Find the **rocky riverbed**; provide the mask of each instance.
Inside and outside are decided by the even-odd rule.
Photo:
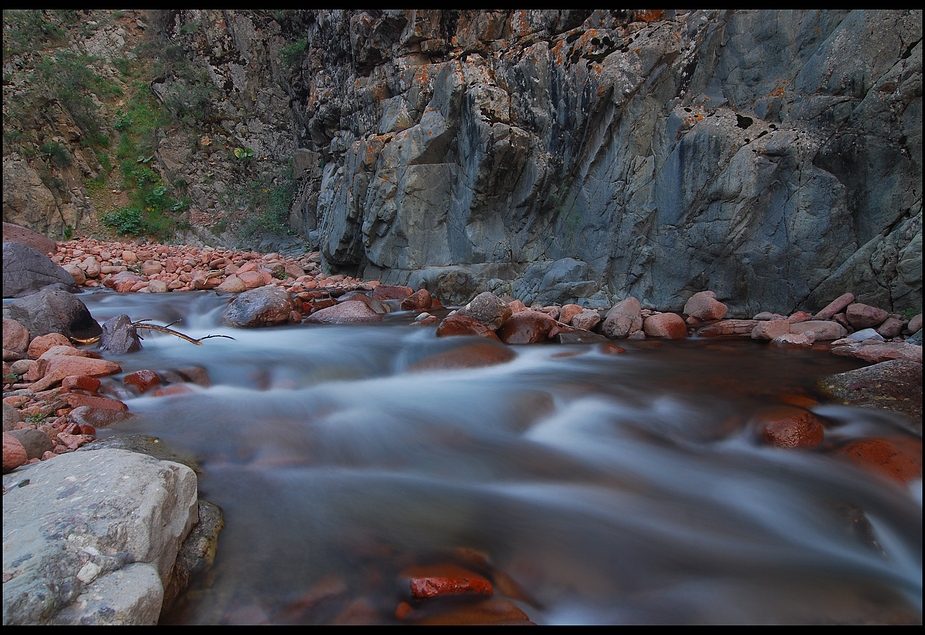
[[[681,314],[645,309],[631,296],[605,308],[578,304],[525,306],[515,299],[483,292],[461,307],[445,307],[427,291],[325,274],[317,254],[266,254],[177,246],[78,240],[53,244],[25,234],[14,234],[48,261],[47,275],[58,279],[41,279],[4,306],[4,495],[38,491],[22,484],[45,482],[48,493],[66,490],[52,483],[58,479],[93,480],[93,464],[67,467],[57,476],[18,478],[16,472],[95,444],[97,428],[113,425],[127,416],[127,406],[118,398],[100,391],[101,380],[123,370],[107,357],[132,351],[145,327],[137,318],[100,324],[71,305],[64,309],[59,301],[62,294],[79,301],[80,295],[44,285],[54,282],[77,289],[109,288],[116,292],[171,293],[212,290],[229,296],[223,323],[242,329],[301,323],[334,324],[376,322],[391,311],[410,311],[416,325],[436,325],[437,336],[473,335],[510,346],[530,344],[589,344],[616,356],[625,352],[619,341],[660,341],[688,338],[750,338],[776,348],[815,348],[859,360],[869,366],[823,379],[816,395],[791,395],[789,405],[762,424],[765,443],[785,448],[812,448],[823,441],[822,424],[809,409],[820,399],[901,413],[921,439],[921,316],[901,316],[864,303],[848,291],[818,311],[729,317],[725,306],[708,289],[690,296]],[[167,499],[146,504],[179,512],[153,553],[135,555],[137,562],[151,562],[149,570],[102,564],[85,555],[100,547],[84,544],[84,556],[67,555],[80,583],[46,607],[7,614],[7,583],[27,575],[19,564],[4,567],[4,623],[131,623],[156,621],[163,602],[176,597],[184,579],[209,559],[210,543],[202,534],[217,533],[218,519],[207,530],[198,519],[209,514],[195,498],[195,467],[168,460],[169,470],[116,448],[112,470],[151,475],[138,477],[176,483]],[[846,457],[904,484],[921,478],[921,445],[874,439],[841,450]],[[168,395],[190,384],[208,385],[209,378],[190,369],[185,377],[164,377],[149,369],[125,374],[124,387],[133,394]],[[138,578],[138,589],[161,588],[161,594],[130,598],[111,616],[115,601],[88,601],[87,591],[98,578],[110,589],[124,586],[105,572]],[[502,348],[492,346],[437,360],[441,365],[486,366],[506,361]],[[441,583],[418,581],[437,595],[457,591],[464,574],[440,577]],[[9,518],[4,504],[4,553],[8,537],[28,531]],[[4,284],[6,297],[8,240],[15,235],[4,226]],[[501,611],[493,621],[530,621],[523,615]],[[195,536],[197,555],[189,556],[189,536]],[[32,505],[49,505],[38,498],[22,508],[33,514]],[[190,559],[185,568],[173,566],[182,558]],[[129,495],[123,510],[137,504]]]

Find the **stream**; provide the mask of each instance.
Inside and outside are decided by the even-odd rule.
[[[399,622],[395,607],[409,602],[406,568],[423,563],[475,558],[502,596],[537,624],[713,623],[922,623],[922,527],[921,480],[906,488],[835,456],[831,449],[860,437],[913,434],[888,413],[823,403],[811,408],[826,424],[824,444],[810,450],[769,448],[756,439],[755,417],[788,395],[811,395],[814,379],[866,365],[819,350],[777,350],[751,340],[619,341],[626,353],[609,354],[599,345],[536,345],[513,347],[514,360],[476,368],[442,368],[430,361],[476,343],[474,337],[436,338],[434,326],[412,326],[413,314],[398,311],[371,325],[301,325],[245,330],[222,326],[219,319],[229,297],[210,292],[130,295],[101,291],[79,295],[99,323],[119,313],[173,327],[193,337],[224,333],[197,346],[167,334],[143,330],[143,351],[114,357],[125,373],[106,379],[104,391],[126,402],[133,420],[97,431],[100,438],[129,434],[154,435],[200,464],[199,496],[223,509],[225,520],[212,570],[195,583],[180,608],[160,621],[169,624],[298,623]],[[206,370],[211,385],[168,396],[136,396],[122,386],[122,375],[144,368],[160,372],[195,366]]]

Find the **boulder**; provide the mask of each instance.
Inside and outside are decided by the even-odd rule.
[[[505,302],[490,292],[484,292],[479,294],[463,307],[458,310],[458,314],[475,320],[487,326],[490,330],[497,331],[511,316],[513,312]]]
[[[877,307],[855,302],[847,306],[845,312],[847,321],[854,329],[859,330],[872,327],[876,327],[882,324],[889,316],[888,312]]]
[[[829,320],[836,314],[841,312],[855,300],[855,295],[849,292],[840,296],[831,302],[813,316],[813,320]]]
[[[247,328],[270,326],[287,323],[294,307],[288,292],[281,288],[274,285],[266,285],[240,293],[234,299],[226,310],[222,317],[222,323],[228,326]]]
[[[332,306],[312,312],[304,321],[308,323],[327,324],[339,324],[354,323],[377,322],[383,320],[382,316],[371,308],[366,302],[359,300],[347,300]]]
[[[557,324],[553,318],[545,313],[533,310],[526,310],[514,314],[503,323],[497,332],[499,338],[506,344],[529,344],[542,342],[548,340],[550,336],[550,332]]]
[[[785,319],[775,319],[773,320],[759,321],[751,333],[751,339],[772,340],[778,336],[785,335],[790,333],[790,322]]]
[[[827,376],[818,382],[817,388],[826,396],[836,402],[854,406],[887,410],[907,415],[921,435],[922,399],[922,361],[917,362],[905,359],[896,359],[877,363],[867,367]]]
[[[5,360],[7,351],[14,354],[20,359],[26,356],[30,340],[30,334],[27,328],[15,320],[9,319],[4,319],[2,329],[3,347]]]
[[[681,316],[674,313],[656,313],[644,319],[644,332],[649,337],[672,339],[683,339],[687,337],[687,325]]]
[[[602,333],[609,338],[614,339],[627,337],[633,332],[641,330],[643,326],[643,319],[641,313],[641,306],[638,300],[631,296],[615,304],[607,313],[603,321],[601,328]]]
[[[89,452],[78,451],[24,467],[4,476],[3,527],[4,574],[3,597],[3,624],[126,624],[156,624],[161,610],[165,585],[169,583],[180,545],[198,519],[196,475],[190,467],[123,450],[111,449]]]
[[[847,336],[847,329],[838,323],[830,320],[810,320],[789,325],[791,334],[799,334],[812,333],[816,341],[835,340]]]
[[[689,298],[684,307],[682,313],[704,321],[717,320],[722,319],[727,314],[728,307],[716,299],[715,291],[702,291],[695,294]]]
[[[53,333],[60,333],[70,338],[81,339],[89,339],[100,335],[102,330],[100,325],[92,316],[84,303],[74,295],[63,288],[55,286],[50,286],[29,295],[14,300],[10,305],[10,316],[27,328],[33,337]]]
[[[137,332],[130,317],[125,314],[119,314],[103,323],[99,344],[100,350],[105,350],[117,355],[120,355],[141,350],[142,346]]]
[[[14,242],[22,244],[32,248],[44,255],[51,256],[55,254],[57,247],[56,241],[25,227],[17,225],[11,223],[3,222],[2,227],[3,242]]]
[[[442,337],[464,335],[472,335],[500,341],[496,332],[481,322],[472,318],[457,313],[448,316],[439,323],[436,332],[436,337]]]
[[[60,266],[56,264],[46,255],[33,248],[21,243],[13,242],[4,242],[2,247],[3,253],[3,298],[21,297],[33,293],[49,285],[60,283],[69,291],[76,291],[75,281],[73,276]]]

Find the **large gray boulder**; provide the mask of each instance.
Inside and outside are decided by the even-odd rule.
[[[25,244],[17,242],[4,242],[2,247],[3,255],[3,298],[20,297],[34,292],[51,284],[60,283],[75,291],[77,290],[73,276],[60,266],[53,262],[48,256]]]
[[[288,322],[293,306],[290,296],[284,289],[273,285],[267,285],[237,294],[222,316],[222,323],[228,326],[247,328],[253,328],[283,324]]]
[[[15,300],[10,305],[10,316],[25,327],[33,338],[50,333],[60,333],[68,337],[79,339],[89,339],[101,334],[102,328],[93,317],[83,302],[64,288],[54,285]]]
[[[3,624],[156,624],[166,588],[181,544],[197,520],[197,477],[190,467],[128,451],[109,449],[90,452],[75,452],[20,468],[3,476],[3,557],[4,563]]]

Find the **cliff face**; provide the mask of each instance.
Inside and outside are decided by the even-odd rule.
[[[677,311],[695,291],[710,289],[736,313],[819,307],[848,289],[866,302],[899,310],[921,306],[922,153],[921,110],[922,11],[386,11],[320,10],[268,13],[249,11],[182,11],[160,16],[165,41],[179,43],[219,90],[214,136],[267,157],[261,178],[274,179],[268,165],[291,157],[297,190],[288,221],[332,266],[384,281],[428,288],[447,302],[462,302],[480,290],[509,293],[525,302],[564,302],[587,298],[604,305],[632,294],[651,307]],[[158,157],[169,173],[203,173],[210,159],[216,180],[237,167],[166,138]],[[197,186],[193,199],[206,219],[220,212],[221,204],[209,182]],[[166,95],[173,81],[169,76],[152,88]]]
[[[892,307],[921,296],[921,12],[786,11],[602,13],[559,11],[464,12],[451,15],[436,12],[318,13],[297,84],[303,94],[294,103],[301,145],[325,161],[317,188],[308,189],[294,218],[303,231],[317,228],[326,259],[393,282],[413,281],[463,296],[477,290],[507,291],[527,302],[633,295],[654,306],[679,310],[690,293],[709,287],[736,310],[813,306],[847,290]]]

